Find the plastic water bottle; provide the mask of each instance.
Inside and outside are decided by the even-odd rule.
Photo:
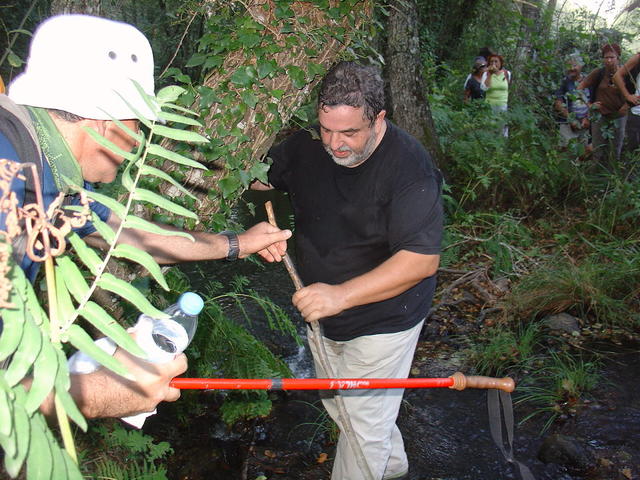
[[[197,327],[197,318],[203,307],[204,303],[200,296],[192,292],[185,292],[180,297],[177,303],[163,311],[171,317],[164,319],[156,319],[143,314],[139,318],[135,327],[137,344],[147,353],[147,360],[154,363],[162,363],[170,361],[178,354],[185,350],[193,338]]]
[[[153,318],[142,313],[133,329],[136,335],[136,342],[147,355],[146,360],[155,363],[165,363],[171,361],[186,348],[194,337],[197,326],[197,318],[204,305],[202,298],[193,292],[185,292],[180,297],[177,302],[163,311],[168,314],[170,318]],[[78,350],[68,361],[70,373],[92,373],[100,366],[92,357]],[[157,411],[144,413],[122,418],[126,422],[138,428],[142,427],[146,418]],[[110,338],[104,337],[95,341],[96,345],[112,356],[115,352],[117,346]]]

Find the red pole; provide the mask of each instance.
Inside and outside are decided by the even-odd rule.
[[[467,376],[457,371],[452,376],[444,378],[373,378],[333,379],[321,378],[299,379],[286,378],[280,379],[229,379],[207,378],[174,378],[170,384],[173,388],[184,389],[250,389],[273,390],[314,390],[318,389],[337,390],[360,389],[403,388],[439,388],[448,387],[453,389],[462,390],[466,388],[495,389],[511,392],[515,389],[515,382],[510,377],[496,378],[480,376]]]
[[[450,387],[455,382],[450,378],[445,378],[373,379],[326,379],[322,378],[296,379],[285,378],[281,379],[238,379],[174,378],[171,383],[172,387],[182,389],[255,389],[278,390],[309,390],[326,389],[330,390],[398,388],[427,388]]]

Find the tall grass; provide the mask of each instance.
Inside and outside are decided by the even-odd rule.
[[[575,357],[565,352],[561,353],[552,352],[545,367],[536,372],[535,377],[529,385],[520,386],[519,390],[523,394],[516,399],[516,404],[528,403],[535,407],[533,411],[519,423],[523,423],[540,414],[546,414],[547,418],[543,426],[541,434],[547,430],[558,416],[564,414],[573,414],[583,402],[584,398],[600,382],[599,367],[599,362],[595,360],[587,361],[580,357]]]

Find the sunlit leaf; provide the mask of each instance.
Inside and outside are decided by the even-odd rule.
[[[125,227],[128,228],[137,229],[160,235],[175,236],[183,237],[194,241],[193,237],[188,233],[178,230],[171,230],[160,226],[154,223],[133,215],[128,215],[125,221]]]
[[[0,434],[6,437],[13,433],[13,421],[12,404],[11,400],[13,396],[12,392],[9,386],[2,376],[0,376],[0,418],[4,420],[0,424]]]
[[[92,216],[92,222],[97,231],[108,244],[113,244],[115,240],[115,233],[113,229],[97,215]]]
[[[12,477],[16,477],[21,468],[28,453],[31,431],[31,427],[28,414],[22,406],[24,403],[26,395],[21,384],[14,389],[16,400],[14,403],[13,416],[15,444],[14,452],[10,454],[5,450],[4,463],[7,473]]]
[[[113,275],[105,272],[98,281],[98,286],[104,289],[114,293],[128,301],[142,312],[152,317],[165,317],[164,313],[154,307],[140,291],[129,283],[119,279]]]
[[[208,143],[209,139],[195,132],[189,130],[185,130],[177,129],[160,125],[155,125],[153,130],[154,134],[175,140],[193,143]]]
[[[45,342],[42,346],[41,352],[35,362],[33,377],[33,381],[28,393],[26,401],[23,405],[29,414],[35,412],[53,388],[58,368],[58,358],[55,352],[55,346],[49,342]]]
[[[42,419],[41,415],[35,414],[31,421],[31,432],[29,449],[26,461],[27,469],[27,478],[32,479],[47,479],[51,478],[53,463],[53,459],[49,442],[45,433],[47,429],[46,423]]]
[[[59,325],[66,325],[71,319],[75,318],[75,307],[72,302],[71,297],[66,285],[60,269],[56,269],[55,273],[56,281],[56,294],[58,318]]]
[[[121,129],[125,132],[141,146],[145,143],[145,137],[143,133],[139,130],[135,131],[130,128],[122,121],[116,118],[111,117],[111,120]]]
[[[173,110],[180,111],[184,113],[192,115],[197,117],[198,116],[197,112],[194,112],[194,111],[184,107],[180,105],[178,105],[171,103],[165,103],[167,104],[163,104],[163,108],[167,109],[168,108]]]
[[[176,101],[186,90],[182,87],[175,85],[171,85],[161,89],[157,92],[156,97],[161,104],[172,102]]]
[[[40,352],[42,344],[42,335],[40,329],[32,323],[31,319],[27,319],[23,325],[24,330],[20,344],[18,348],[13,355],[11,362],[5,372],[5,379],[9,385],[14,386],[23,379],[30,369]]]
[[[172,113],[166,112],[160,112],[159,117],[164,120],[193,126],[202,127],[202,123],[195,119],[180,115]]]
[[[14,290],[9,300],[15,305],[14,308],[3,308],[2,315],[3,328],[0,337],[0,362],[12,355],[19,345],[23,334],[23,330],[22,326],[25,321],[25,317],[26,313],[21,302],[17,302],[17,297]]]
[[[136,155],[133,153],[124,150],[118,146],[101,135],[92,128],[88,127],[82,127],[84,131],[88,133],[95,141],[112,152],[128,160],[132,161],[136,159]]]
[[[126,211],[126,207],[118,202],[118,201],[106,195],[93,191],[87,190],[86,193],[88,197],[106,206],[115,214],[120,218],[124,216]]]
[[[193,168],[203,169],[206,170],[207,168],[206,166],[194,160],[184,156],[155,144],[150,144],[148,147],[148,152],[153,155],[157,155],[158,156],[172,161],[181,165],[187,166]]]
[[[133,261],[143,266],[165,290],[170,290],[163,275],[160,267],[153,257],[145,251],[127,244],[120,244],[113,250],[113,255],[119,258],[124,258]]]
[[[94,343],[93,339],[78,325],[73,324],[66,333],[69,341],[73,346],[91,357],[97,362],[113,371],[115,373],[131,380],[134,380],[123,365],[112,356],[108,354]]]
[[[86,420],[78,408],[75,402],[68,392],[70,385],[70,380],[66,357],[61,348],[55,352],[58,354],[58,362],[59,368],[55,380],[56,396],[62,404],[67,414],[83,431],[87,431],[87,424]]]
[[[187,190],[184,186],[179,183],[174,179],[167,173],[161,170],[146,164],[143,164],[140,169],[142,175],[152,175],[162,179],[168,182],[176,188],[185,195],[197,200],[197,197]]]
[[[91,248],[76,234],[72,233],[69,237],[67,237],[70,243],[73,247],[76,253],[80,259],[95,276],[98,272],[98,268],[101,264],[102,260],[95,251]]]
[[[102,308],[94,302],[90,301],[78,312],[87,320],[102,333],[112,339],[115,343],[131,353],[138,356],[143,356],[144,353],[125,329]]]
[[[135,191],[134,196],[135,199],[151,203],[175,214],[183,216],[197,220],[197,214],[177,204],[158,194],[145,189],[140,188]]]

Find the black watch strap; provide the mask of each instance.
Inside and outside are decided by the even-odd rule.
[[[235,232],[231,231],[224,231],[219,234],[226,236],[228,240],[229,244],[229,249],[225,260],[232,261],[237,260],[240,252],[239,249],[239,241],[238,236]]]

